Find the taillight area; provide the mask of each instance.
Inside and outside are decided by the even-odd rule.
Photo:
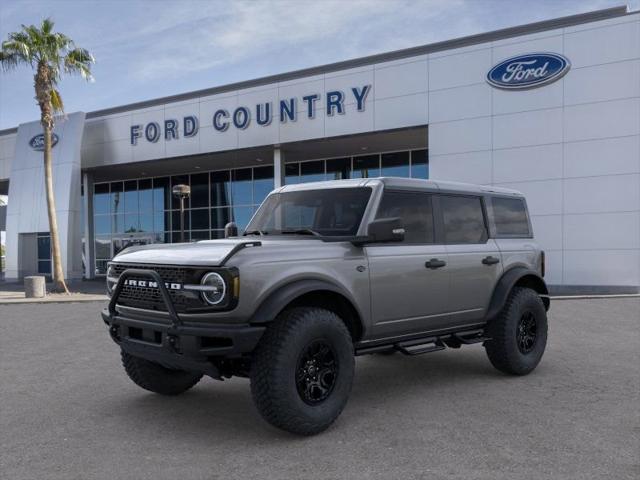
[[[546,259],[545,252],[543,251],[541,251],[540,258],[540,268],[541,276],[543,277],[545,276],[546,266]]]

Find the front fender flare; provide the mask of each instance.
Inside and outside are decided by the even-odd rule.
[[[548,296],[549,291],[543,278],[535,271],[525,267],[515,267],[506,271],[499,280],[494,290],[485,319],[489,321],[497,316],[504,306],[511,291],[516,284],[521,281],[541,295],[546,310],[549,310],[550,302]]]
[[[342,288],[328,281],[316,279],[304,279],[291,282],[280,287],[270,294],[258,307],[250,318],[250,324],[260,324],[272,321],[282,310],[287,305],[300,296],[315,291],[330,291],[338,294],[346,298],[352,305],[358,314],[361,314],[352,300],[350,295]]]

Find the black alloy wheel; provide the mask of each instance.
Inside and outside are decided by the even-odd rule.
[[[296,385],[298,393],[303,401],[310,405],[316,405],[327,399],[333,390],[339,373],[339,367],[333,347],[325,340],[319,339],[313,341],[301,352],[296,371]]]
[[[521,317],[517,328],[517,338],[518,348],[522,354],[526,354],[532,351],[535,345],[537,337],[537,323],[534,314],[530,311],[525,311]]]

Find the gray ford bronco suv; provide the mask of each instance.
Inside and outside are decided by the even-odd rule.
[[[111,299],[102,315],[111,337],[120,347],[125,371],[139,387],[164,395],[177,395],[193,387],[205,375],[219,380],[233,376],[249,377],[256,408],[269,423],[293,433],[311,435],[326,429],[343,410],[352,385],[355,355],[400,353],[414,355],[481,342],[494,368],[511,375],[529,374],[541,360],[547,340],[548,291],[544,281],[545,255],[535,242],[525,200],[518,192],[499,188],[414,179],[380,178],[333,181],[286,186],[271,192],[240,236],[233,224],[227,225],[228,238],[187,244],[153,245],[127,248],[108,265],[107,286]]]

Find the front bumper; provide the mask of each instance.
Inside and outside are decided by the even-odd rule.
[[[101,312],[103,320],[109,327],[109,332],[112,338],[125,352],[171,368],[204,373],[217,379],[220,375],[215,360],[223,358],[239,358],[255,349],[266,327],[246,324],[223,324],[204,322],[183,322],[176,312],[163,282],[155,271],[129,269],[122,273],[113,294],[108,307]],[[150,277],[157,282],[169,314],[163,316],[151,311],[146,312],[139,310],[134,313],[129,313],[129,309],[120,309],[116,303],[125,279],[130,275]]]

